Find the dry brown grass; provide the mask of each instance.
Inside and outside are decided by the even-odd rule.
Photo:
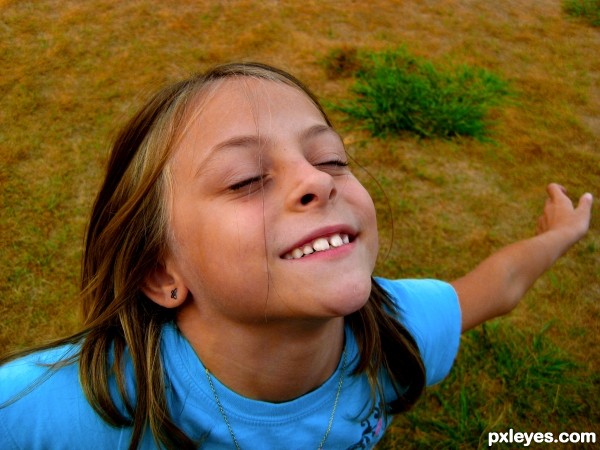
[[[576,198],[588,189],[600,196],[600,67],[598,30],[564,16],[559,0],[489,2],[485,0],[408,2],[381,0],[366,2],[248,0],[160,2],[156,0],[24,1],[0,0],[0,262],[0,350],[22,346],[73,331],[77,326],[76,300],[81,242],[89,207],[100,180],[110,134],[147,94],[158,86],[214,64],[237,59],[266,61],[290,70],[327,100],[347,98],[351,78],[330,78],[320,61],[332,50],[340,48],[381,49],[405,44],[412,53],[440,62],[451,61],[481,66],[509,80],[517,95],[517,103],[495,112],[494,144],[467,140],[425,141],[409,136],[376,140],[345,124],[336,112],[332,116],[345,132],[349,150],[385,187],[385,196],[365,174],[361,174],[379,204],[384,248],[392,239],[385,197],[390,198],[395,223],[394,240],[387,259],[380,261],[379,274],[392,277],[429,276],[451,279],[463,273],[493,249],[531,233],[544,198],[544,185],[551,180],[565,184]],[[520,329],[538,328],[539,324],[555,320],[550,337],[592,373],[600,369],[599,331],[600,307],[600,239],[597,201],[590,235],[542,279],[508,320]]]

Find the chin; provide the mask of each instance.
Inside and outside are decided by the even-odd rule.
[[[346,316],[360,310],[368,302],[371,290],[371,279],[369,276],[368,279],[360,282],[356,282],[350,285],[346,285],[343,289],[338,289],[332,296],[328,305],[331,309],[332,316]]]

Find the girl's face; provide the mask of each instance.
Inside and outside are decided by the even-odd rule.
[[[347,315],[363,306],[368,299],[378,247],[375,211],[370,196],[345,165],[348,159],[341,138],[326,122],[316,107],[304,93],[282,83],[251,78],[235,78],[224,81],[211,95],[200,101],[201,105],[173,156],[171,167],[173,178],[171,229],[173,236],[169,264],[189,292],[186,305],[206,320],[222,320],[247,322],[325,318]]]

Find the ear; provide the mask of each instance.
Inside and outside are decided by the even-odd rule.
[[[185,300],[189,292],[185,285],[178,275],[176,271],[172,269],[171,264],[168,262],[164,264],[160,264],[147,275],[141,288],[142,292],[151,300],[162,307],[169,308],[175,308],[181,305]]]

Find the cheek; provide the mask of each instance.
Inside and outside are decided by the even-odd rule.
[[[213,204],[207,204],[195,209],[178,210],[173,225],[174,234],[182,263],[194,271],[212,272],[222,270],[233,272],[248,270],[248,266],[254,261],[260,261],[264,259],[265,251],[265,237],[264,216],[261,208],[245,207],[219,207]]]
[[[363,228],[363,234],[366,238],[369,252],[372,262],[372,267],[374,268],[379,249],[379,242],[377,220],[375,207],[372,199],[368,192],[359,183],[359,187],[355,195],[357,202],[357,209],[361,217]]]
[[[355,207],[361,216],[365,226],[368,230],[377,236],[377,225],[376,210],[372,198],[366,189],[356,180],[356,184],[351,195],[355,202]]]
[[[264,309],[264,300],[268,294],[268,263],[265,257],[266,253],[263,226],[250,226],[244,221],[233,218],[222,221],[215,218],[207,220],[195,228],[188,226],[185,233],[179,236],[178,265],[184,282],[195,300],[194,304],[205,313],[210,310],[221,310],[223,314],[234,314],[241,311],[246,313],[255,305],[247,299],[260,299],[259,306]]]

